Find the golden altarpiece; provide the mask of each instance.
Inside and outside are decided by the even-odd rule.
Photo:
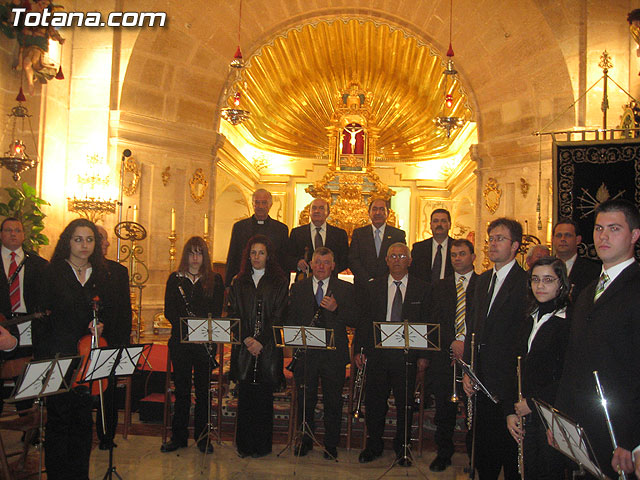
[[[330,223],[347,231],[350,238],[354,229],[369,224],[368,205],[371,198],[382,198],[388,201],[396,193],[382,182],[375,172],[375,161],[379,131],[371,107],[371,94],[363,90],[358,83],[352,82],[346,91],[339,93],[334,104],[335,108],[330,125],[326,127],[329,138],[329,152],[328,171],[323,177],[305,190],[315,198],[322,198],[328,201],[331,207]],[[305,208],[300,216],[299,224],[309,223],[309,209]],[[388,221],[391,225],[396,223],[395,213],[391,210]]]

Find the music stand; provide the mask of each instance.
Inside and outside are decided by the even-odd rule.
[[[207,442],[203,453],[206,454],[211,443],[211,433],[215,435],[217,443],[221,444],[220,432],[213,425],[211,419],[212,410],[211,403],[211,373],[214,368],[219,367],[219,381],[218,390],[221,391],[221,385],[223,362],[222,355],[219,363],[215,361],[215,352],[213,352],[213,344],[227,344],[238,345],[240,336],[240,318],[228,318],[214,317],[210,315],[206,317],[180,317],[181,335],[181,343],[190,344],[202,344],[206,350],[208,355],[207,420],[207,424],[205,429],[196,440],[195,445],[206,438]],[[219,395],[217,418],[220,419],[220,397]]]
[[[306,413],[307,358],[306,352],[308,349],[325,350],[335,350],[335,345],[334,330],[319,327],[303,326],[273,326],[277,348],[296,347],[303,350],[303,375],[302,384],[303,402],[302,423],[294,438],[277,454],[278,458],[285,451],[293,446],[303,442],[306,435],[319,447],[328,455],[332,457],[337,462],[338,460],[332,456],[316,438],[307,420]],[[299,457],[296,455],[296,465]],[[295,383],[295,372],[294,374],[294,385]],[[282,339],[281,343],[277,339]]]
[[[414,405],[409,405],[409,350],[440,351],[440,325],[427,323],[411,323],[407,320],[401,322],[373,322],[375,344],[375,348],[384,349],[399,349],[403,350],[405,362],[405,414],[402,457],[397,455],[393,462],[377,479],[383,478],[397,465],[415,466],[424,478],[429,478],[417,465],[413,458],[409,443],[410,439],[409,410]],[[396,405],[396,409],[400,406]]]
[[[476,375],[469,365],[462,360],[456,358],[456,361],[460,366],[463,371],[463,373],[469,376],[474,386],[474,389],[478,390],[485,394],[494,404],[498,404],[498,398],[489,391],[480,380]]]
[[[49,396],[70,391],[78,374],[83,356],[60,357],[58,353],[54,359],[34,361],[28,363],[16,383],[12,396],[5,401],[12,402],[33,399],[37,399],[39,408],[39,431],[41,436],[44,429],[43,398]],[[39,460],[39,478],[42,478],[42,457],[43,449],[40,449]],[[40,444],[42,445],[42,437]]]
[[[153,344],[140,344],[121,347],[105,347],[97,348],[92,350],[88,361],[85,366],[81,383],[87,383],[107,379],[108,384],[115,385],[116,377],[124,377],[133,375],[142,356],[144,365],[145,363]],[[114,444],[110,441],[109,452],[109,466],[102,480],[112,479],[114,474],[118,479],[122,480],[113,463],[113,452]],[[115,401],[115,389],[111,389],[111,404],[113,405]],[[107,429],[103,419],[103,429]]]
[[[602,471],[594,454],[586,433],[583,428],[552,406],[540,400],[533,399],[537,411],[547,431],[550,431],[554,441],[552,446],[577,464],[580,469],[580,474],[586,470],[599,479],[605,479],[606,477]]]

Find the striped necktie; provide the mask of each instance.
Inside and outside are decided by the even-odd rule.
[[[10,300],[12,312],[14,312],[20,307],[21,303],[20,282],[19,275],[16,275],[13,281],[10,286]],[[15,273],[17,269],[16,256],[16,252],[11,252],[11,261],[9,267],[9,279]]]
[[[465,334],[465,317],[466,297],[466,293],[464,287],[465,276],[461,276],[459,280],[456,285],[457,298],[456,301],[455,324],[455,334],[456,338]]]
[[[610,278],[609,277],[605,271],[603,271],[599,279],[598,283],[596,287],[594,298],[595,303],[605,290],[605,285],[609,282]]]

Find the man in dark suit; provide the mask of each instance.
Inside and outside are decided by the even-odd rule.
[[[354,326],[354,321],[357,317],[353,288],[351,284],[331,275],[335,268],[333,253],[328,247],[317,247],[311,261],[312,276],[294,284],[290,294],[287,324],[292,325],[309,326],[317,314],[315,326],[334,330],[335,350],[307,350],[304,358],[297,362],[294,374],[298,391],[298,423],[302,423],[305,402],[302,400],[306,397],[306,420],[313,432],[314,426],[314,413],[318,395],[318,379],[322,385],[325,433],[324,437],[324,459],[336,459],[342,418],[342,393],[345,377],[345,367],[349,360],[348,341],[345,326]],[[305,436],[295,450],[296,456],[304,456],[313,448],[312,438]]]
[[[8,217],[0,225],[0,241],[2,245],[1,249],[0,262],[4,275],[0,275],[0,311],[6,318],[34,313],[38,311],[37,306],[39,295],[39,284],[42,269],[47,265],[47,261],[32,252],[23,251],[22,245],[25,239],[23,224],[16,218]],[[31,322],[27,322],[18,325],[15,332],[20,341],[19,345],[12,354],[13,359],[25,359],[25,364],[32,355]],[[28,409],[32,401],[19,402],[16,406],[19,410]]]
[[[328,224],[326,220],[330,213],[329,203],[324,198],[315,198],[309,206],[310,220],[309,224],[297,227],[291,230],[287,251],[289,258],[289,271],[309,272],[309,262],[315,249],[321,246],[329,248],[334,254],[336,267],[334,272],[339,273],[348,268],[348,250],[349,246],[347,233],[342,229]]]
[[[433,284],[432,295],[434,318],[440,321],[440,332],[441,352],[434,352],[428,372],[433,381],[433,387],[435,399],[435,415],[434,422],[436,426],[435,441],[438,449],[436,458],[431,462],[430,471],[444,471],[451,463],[451,458],[454,452],[453,433],[456,423],[458,404],[451,401],[454,370],[452,366],[452,358],[462,359],[467,329],[467,318],[470,322],[470,313],[476,282],[478,277],[474,271],[475,254],[473,244],[467,239],[456,239],[451,244],[451,260],[454,270],[454,275],[446,277]]]
[[[594,245],[603,264],[600,278],[585,287],[578,298],[573,311],[569,344],[565,358],[565,364],[556,399],[556,408],[568,415],[585,429],[596,458],[605,475],[610,478],[618,478],[618,466],[628,474],[634,471],[631,451],[640,445],[640,346],[640,266],[634,257],[634,250],[640,236],[640,216],[635,206],[623,200],[612,200],[601,203],[595,210]],[[597,371],[605,393],[612,425],[618,445],[612,457],[612,447],[602,406],[596,391],[593,371]],[[636,461],[640,461],[640,456],[636,450]]]
[[[356,333],[354,352],[358,352],[364,346],[364,354],[355,353],[354,360],[359,369],[366,359],[367,363],[365,390],[366,425],[368,432],[366,447],[359,455],[359,463],[368,463],[381,455],[384,449],[383,436],[388,405],[388,396],[392,390],[397,414],[396,433],[393,444],[400,465],[411,466],[411,460],[405,457],[405,420],[409,434],[407,440],[411,438],[412,407],[405,413],[405,407],[408,401],[405,390],[413,394],[415,386],[417,362],[418,374],[422,377],[428,364],[428,353],[412,350],[409,356],[408,379],[406,374],[405,356],[402,350],[374,348],[377,340],[374,334],[374,322],[401,322],[405,320],[416,323],[428,323],[430,319],[430,285],[422,280],[409,274],[408,269],[411,262],[410,250],[405,244],[397,242],[391,245],[387,252],[386,258],[389,274],[370,283],[362,307],[362,319]]]
[[[448,235],[451,225],[451,220],[450,213],[444,209],[436,209],[431,213],[430,226],[434,237],[418,242],[414,243],[412,250],[412,264],[410,268],[410,273],[421,278],[427,282],[434,283],[438,280],[444,278],[453,274],[453,268],[451,262],[451,246],[453,239]]]
[[[497,479],[503,467],[505,480],[520,479],[517,466],[517,445],[506,428],[505,416],[513,411],[511,399],[515,398],[517,390],[516,373],[516,360],[522,341],[522,332],[526,332],[526,310],[527,274],[517,263],[515,258],[522,241],[522,225],[513,219],[499,218],[490,223],[488,230],[489,258],[494,264],[494,268],[482,274],[477,280],[472,311],[471,331],[466,335],[464,359],[469,364],[471,350],[471,333],[475,333],[476,351],[475,374],[498,400],[496,405],[483,394],[479,392],[473,418],[475,433],[475,466],[481,479]],[[463,379],[465,391],[469,397],[475,393],[469,377],[465,375]]]
[[[284,224],[271,218],[268,214],[273,202],[271,193],[264,189],[258,189],[253,193],[252,200],[254,215],[249,218],[238,221],[233,225],[227,258],[226,268],[225,285],[229,286],[233,278],[239,271],[243,252],[249,239],[255,235],[261,234],[267,236],[273,243],[278,263],[287,272],[287,256],[285,251],[288,241],[288,227]]]
[[[110,245],[108,233],[104,227],[97,225],[98,231],[102,239],[102,250],[107,268],[108,281],[110,285],[109,292],[112,297],[109,301],[104,301],[105,305],[110,305],[114,312],[107,316],[114,320],[104,325],[103,335],[109,346],[124,346],[129,345],[132,325],[132,313],[129,282],[129,273],[127,267],[115,261],[105,258]],[[102,427],[101,414],[96,415],[96,428],[100,450],[108,450],[113,443],[118,420],[116,403],[112,401],[112,397],[115,385],[110,384],[103,395],[105,408],[106,435]]]
[[[565,262],[571,285],[571,297],[574,302],[585,287],[599,277],[601,269],[600,264],[584,257],[578,256],[578,246],[582,241],[582,237],[577,222],[571,219],[560,219],[554,227],[552,243],[556,256]]]
[[[375,198],[370,201],[369,208],[369,214],[372,224],[354,230],[349,250],[349,267],[354,275],[356,285],[362,286],[377,278],[387,277],[389,270],[385,258],[385,254],[390,245],[394,243],[406,243],[406,236],[404,231],[386,224],[389,206],[385,199]]]

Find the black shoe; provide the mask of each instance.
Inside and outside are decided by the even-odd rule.
[[[306,456],[308,452],[312,450],[313,446],[314,445],[310,444],[303,442],[297,446],[294,452],[296,456],[301,457]]]
[[[175,451],[179,449],[179,448],[183,448],[187,447],[187,441],[180,441],[172,439],[168,442],[164,443],[161,447],[161,452],[166,453]]]
[[[110,450],[112,447],[115,448],[118,446],[111,440],[104,439],[100,441],[99,446],[99,450]]]
[[[338,455],[337,448],[335,447],[330,447],[326,446],[325,449],[324,455],[324,459],[331,460],[337,460]]]
[[[251,455],[253,459],[254,458],[261,458],[266,456],[270,454],[272,452],[270,451],[266,452],[261,452],[263,453],[256,452]]]
[[[445,471],[447,467],[451,465],[451,460],[452,459],[439,456],[437,456],[432,462],[429,467],[430,471],[436,472],[440,472]]]
[[[209,442],[205,440],[206,441],[200,441],[198,444],[198,449],[203,453],[209,454],[213,453],[214,449],[213,445]]]
[[[360,454],[358,459],[359,463],[368,463],[372,461],[381,456],[382,452],[374,452],[374,451],[367,448],[365,448]]]
[[[252,454],[246,453],[239,450],[237,450],[237,453],[238,457],[243,458],[247,457],[252,456]]]

